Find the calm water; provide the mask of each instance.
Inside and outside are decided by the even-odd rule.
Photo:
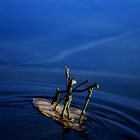
[[[26,0],[22,1],[16,0],[1,0],[0,3],[0,140],[13,140],[17,139],[24,140],[28,140],[67,139],[65,140],[77,139],[81,140],[85,139],[104,140],[117,140],[140,139],[140,50],[140,8],[140,0],[119,0],[115,1],[109,0],[73,0],[69,1],[63,0]],[[87,120],[84,124],[85,129],[82,133],[71,129],[66,129],[61,125],[42,115],[32,106],[32,99],[35,97],[40,97],[52,99],[57,87],[64,88],[65,81],[64,68],[65,64],[69,66],[71,71],[72,76],[76,78],[78,83],[90,78],[91,82],[96,82],[100,84],[100,89],[95,90],[87,110]],[[72,106],[79,108],[83,105],[86,93],[81,94],[75,93]]]

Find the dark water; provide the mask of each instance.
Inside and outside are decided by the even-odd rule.
[[[140,8],[140,0],[119,0],[115,1],[109,0],[89,0],[85,1],[81,0],[73,0],[69,1],[63,0],[26,0],[22,1],[16,0],[1,0],[0,3],[0,140],[13,140],[17,139],[24,140],[36,140],[59,139],[81,139],[117,140],[140,139],[140,50]],[[69,65],[72,76],[76,78],[78,83],[90,78],[91,82],[96,82],[100,84],[100,89],[95,90],[87,110],[87,120],[84,124],[85,129],[82,133],[71,129],[66,129],[61,125],[42,115],[32,106],[32,99],[35,97],[52,98],[57,87],[64,88],[65,79],[64,70],[65,65]],[[73,94],[74,98],[72,105],[79,108],[83,105],[86,93],[80,94]]]

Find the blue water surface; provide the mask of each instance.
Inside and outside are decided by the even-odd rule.
[[[140,139],[140,62],[140,7],[140,0],[119,0],[115,1],[109,0],[73,0],[69,1],[63,0],[26,0],[22,1],[16,0],[0,0],[0,134],[1,140],[13,140],[18,139],[22,140],[73,139],[117,140]],[[64,66],[69,65],[72,77],[76,78],[78,83],[90,78],[91,82],[96,82],[100,84],[100,89],[95,90],[87,109],[87,119],[84,123],[84,131],[80,132],[70,129],[66,129],[61,125],[42,115],[32,106],[32,98],[39,97],[53,99],[56,87],[65,88],[65,81]],[[83,105],[86,93],[81,94],[75,93],[71,106],[79,108]]]

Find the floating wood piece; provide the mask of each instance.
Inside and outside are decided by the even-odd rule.
[[[70,77],[69,69],[66,65],[65,67],[66,83],[66,89],[64,90],[59,89],[61,88],[57,88],[56,91],[55,95],[52,101],[46,100],[48,99],[43,99],[37,98],[33,99],[33,105],[38,108],[40,112],[52,119],[61,123],[65,126],[68,127],[78,130],[82,130],[82,126],[83,122],[85,119],[85,112],[87,108],[89,102],[91,98],[92,92],[93,94],[93,89],[94,87],[99,88],[99,85],[95,83],[85,88],[81,89],[79,89],[81,86],[89,82],[89,80],[87,80],[81,83],[75,87],[73,86],[76,84],[76,80],[75,79]],[[84,91],[88,91],[88,94],[82,110],[71,107],[72,95],[75,91],[75,93],[86,92]],[[62,93],[66,93],[66,94],[63,98],[59,99]],[[65,101],[62,105],[62,100],[63,102],[65,99]]]
[[[33,104],[39,111],[40,112],[44,115],[65,126],[66,127],[70,128],[80,131],[84,130],[83,129],[83,125],[82,125],[78,123],[79,117],[81,113],[81,110],[73,107],[70,108],[70,112],[71,116],[72,119],[69,120],[66,112],[64,112],[63,120],[60,115],[61,115],[64,105],[63,104],[59,104],[54,112],[54,107],[51,103],[51,101],[46,99],[40,98],[34,98],[33,100]],[[86,120],[86,115],[84,115],[83,119]]]

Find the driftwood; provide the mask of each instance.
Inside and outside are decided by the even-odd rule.
[[[83,119],[82,119],[89,102],[92,94],[93,92],[94,87],[97,88],[99,88],[99,85],[95,83],[94,83],[83,89],[79,89],[81,86],[89,82],[89,80],[86,80],[75,87],[74,88],[72,87],[76,84],[76,80],[74,78],[70,78],[69,69],[68,67],[65,67],[66,81],[66,90],[62,90],[58,88],[56,89],[56,93],[53,99],[51,104],[54,106],[54,111],[58,105],[65,99],[65,101],[63,109],[61,115],[60,115],[63,120],[64,114],[64,112],[67,111],[67,115],[69,120],[71,119],[70,116],[70,106],[72,99],[72,93],[75,92],[83,92],[88,91],[88,95],[83,107],[83,108],[79,117],[79,119],[78,123],[80,123],[81,124]],[[59,100],[60,94],[62,93],[66,93],[66,94],[63,98]]]

